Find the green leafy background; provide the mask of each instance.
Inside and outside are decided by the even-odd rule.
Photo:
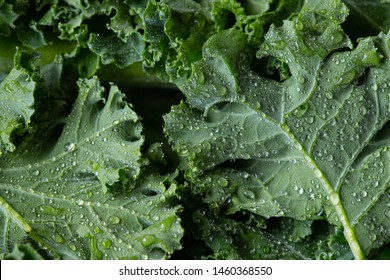
[[[198,0],[50,1],[0,0],[0,258],[5,259],[354,259],[388,259],[390,235],[390,157],[389,150],[390,86],[390,44],[389,1],[292,0]]]

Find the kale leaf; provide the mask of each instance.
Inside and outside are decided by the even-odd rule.
[[[388,259],[390,235],[390,76],[390,31],[388,1],[294,0],[270,0],[248,1],[229,0],[23,1],[0,0],[0,259],[354,259]]]

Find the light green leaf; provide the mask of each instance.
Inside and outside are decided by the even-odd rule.
[[[173,202],[176,196],[174,182],[167,187],[163,183],[169,184],[167,178],[152,175],[130,192],[123,192],[121,196],[107,195],[101,189],[100,183],[92,175],[76,178],[48,177],[47,181],[40,178],[36,179],[36,172],[29,170],[31,175],[24,175],[24,183],[15,173],[13,178],[7,170],[3,169],[0,190],[1,199],[0,226],[1,239],[0,246],[2,252],[6,252],[16,244],[22,243],[27,237],[32,239],[56,258],[67,259],[159,259],[169,257],[173,252],[181,247],[180,242],[183,233],[177,213],[178,209]]]
[[[186,178],[193,182],[195,191],[203,194],[204,200],[209,203],[220,203],[229,196],[228,214],[243,209],[266,217],[285,216],[300,220],[326,219],[332,224],[343,227],[345,236],[356,258],[364,258],[371,250],[388,242],[387,222],[383,221],[385,212],[379,201],[385,200],[388,185],[385,180],[370,198],[374,199],[368,207],[381,210],[381,214],[375,210],[366,215],[364,206],[356,208],[356,199],[344,199],[344,193],[361,192],[356,176],[364,171],[359,171],[354,175],[349,174],[359,160],[359,155],[390,118],[389,101],[389,35],[382,34],[361,40],[356,48],[348,50],[352,45],[340,26],[348,13],[341,1],[309,1],[304,4],[300,13],[278,27],[271,27],[258,54],[259,59],[275,58],[288,67],[291,76],[281,81],[258,75],[251,67],[249,50],[245,48],[245,36],[233,29],[220,32],[209,39],[204,46],[203,59],[193,65],[193,74],[183,89],[192,108],[184,103],[176,107],[165,117],[167,137],[181,158],[181,167],[186,173]],[[367,219],[376,219],[383,229],[381,237],[369,242],[366,234],[353,219],[352,211],[356,211]],[[244,191],[253,200],[252,204],[244,197]],[[205,183],[203,176],[211,176],[210,183]],[[222,187],[217,178],[224,180]],[[244,177],[251,178],[248,185]]]
[[[171,177],[150,174],[137,183],[127,180],[123,191],[119,194],[107,193],[102,185],[117,183],[122,187],[120,180],[123,176],[132,179],[140,173],[140,148],[143,140],[140,134],[141,126],[136,115],[127,103],[122,100],[123,96],[113,84],[106,99],[97,78],[79,81],[79,94],[72,111],[66,121],[61,135],[53,147],[50,142],[34,145],[28,139],[22,144],[17,153],[4,157],[0,165],[0,247],[2,252],[6,252],[16,244],[22,243],[27,236],[39,244],[56,258],[85,259],[158,258],[166,258],[179,248],[182,231],[177,214],[178,208],[174,202],[176,185]]]
[[[142,128],[135,113],[123,99],[123,95],[114,84],[111,87],[107,99],[103,96],[104,90],[95,77],[91,79],[79,81],[79,95],[72,112],[69,116],[63,132],[56,145],[50,153],[50,157],[61,157],[60,161],[65,161],[67,166],[73,165],[75,159],[82,159],[77,168],[80,171],[95,173],[103,185],[115,183],[118,179],[120,170],[124,169],[128,171],[132,177],[136,178],[140,171],[140,159],[141,155],[140,150],[143,140],[140,133]]]
[[[187,171],[188,178],[195,178],[205,171],[232,161],[232,167],[246,169],[250,173],[232,172],[227,172],[220,174],[220,172],[211,173],[211,178],[201,177],[197,187],[209,193],[215,193],[219,196],[230,192],[232,201],[229,212],[234,212],[240,209],[246,209],[266,217],[277,216],[286,216],[302,220],[320,218],[324,200],[326,193],[322,186],[321,173],[293,136],[280,124],[267,117],[264,113],[258,112],[240,103],[227,103],[215,108],[210,108],[206,116],[202,117],[198,112],[192,111],[183,104],[173,108],[170,114],[164,118],[167,125],[166,130],[173,147],[182,158],[183,169]],[[234,164],[234,160],[243,160],[241,168],[240,163]]]

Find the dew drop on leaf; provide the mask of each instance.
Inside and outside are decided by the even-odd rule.
[[[97,234],[103,233],[103,232],[100,228],[96,226],[94,229],[94,233]]]
[[[243,195],[247,198],[250,199],[254,199],[255,198],[255,194],[251,191],[244,191]]]
[[[65,152],[70,152],[74,150],[75,148],[75,144],[70,142],[71,143],[66,143],[64,148]]]
[[[223,187],[226,187],[228,185],[228,181],[224,178],[220,178],[219,180],[218,178],[218,184]]]
[[[72,251],[76,251],[77,248],[76,247],[74,244],[70,244],[69,247]]]
[[[377,235],[375,234],[371,234],[370,233],[369,238],[371,241],[376,241],[377,237]]]
[[[100,166],[99,163],[95,162],[92,164],[92,169],[94,170],[98,170]]]
[[[152,245],[154,242],[155,244],[156,238],[154,236],[150,235],[147,235],[143,237],[141,241],[142,245],[146,247]]]
[[[104,240],[102,243],[102,247],[105,249],[110,249],[112,245],[112,240],[108,239]]]
[[[305,82],[305,78],[301,76],[298,76],[297,81],[302,84]]]
[[[120,218],[116,216],[111,216],[108,220],[109,223],[114,224],[118,224],[120,222]]]

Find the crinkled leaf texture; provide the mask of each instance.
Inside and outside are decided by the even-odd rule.
[[[390,241],[390,230],[389,147],[386,141],[372,146],[372,141],[390,119],[390,33],[364,39],[354,48],[340,26],[347,16],[347,8],[339,1],[306,1],[299,14],[278,27],[271,26],[256,56],[263,63],[268,63],[270,57],[288,66],[288,74],[282,81],[256,73],[252,68],[245,35],[232,28],[218,33],[210,38],[203,47],[203,59],[194,63],[192,75],[182,89],[189,101],[176,106],[165,118],[166,125],[165,130],[170,142],[181,157],[181,168],[185,171],[194,191],[203,195],[203,199],[214,209],[223,207],[230,215],[242,209],[265,217],[289,217],[299,220],[327,219],[331,224],[343,227],[344,234],[355,257],[363,258],[373,250]]]
[[[26,53],[22,51],[18,50],[15,55],[14,62],[14,67],[11,71],[0,84],[0,155],[7,151],[13,151],[15,147],[11,138],[13,133],[21,134],[25,132],[29,126],[30,120],[34,112],[33,103],[34,105],[34,96],[39,80],[39,75],[34,68],[33,63],[36,58],[36,55]]]
[[[0,237],[0,247],[2,252],[8,252],[27,239],[47,250],[54,258],[71,259],[157,259],[166,258],[180,247],[180,240],[183,233],[177,213],[178,207],[174,204],[176,185],[171,177],[151,174],[139,181],[127,180],[128,187],[118,195],[106,192],[106,186],[120,181],[123,176],[135,179],[140,171],[140,148],[142,144],[141,127],[137,116],[127,103],[123,101],[123,96],[116,86],[112,85],[106,98],[104,90],[96,78],[79,81],[79,95],[69,116],[66,120],[62,133],[53,147],[46,143],[44,147],[34,144],[29,137],[16,152],[3,157],[0,166]]]
[[[132,0],[0,1],[1,64],[0,69],[0,259],[50,258],[69,259],[134,259],[182,257],[229,259],[314,259],[389,258],[390,231],[389,148],[390,45],[388,0],[279,0],[230,0],[208,1],[184,0]],[[35,62],[36,55],[18,50],[12,65],[12,54],[16,46],[40,51],[43,59]],[[165,118],[164,133],[160,116],[175,104]],[[126,97],[110,82],[114,81],[127,91]],[[94,74],[108,87],[107,92],[100,84]],[[176,94],[176,85],[184,95]],[[143,117],[143,128],[137,114]],[[135,112],[127,99],[135,105]]]
[[[346,243],[337,241],[337,233],[327,236],[328,235],[307,238],[312,232],[311,221],[293,221],[290,219],[279,219],[278,226],[270,230],[265,230],[261,223],[255,224],[244,223],[230,218],[224,215],[220,216],[201,211],[197,211],[194,215],[194,221],[198,224],[199,234],[213,251],[212,258],[217,259],[298,259],[306,260],[311,259],[350,259],[352,255]],[[332,249],[337,246],[337,250]],[[253,218],[254,221],[259,218]]]
[[[0,2],[0,35],[10,35],[13,28],[15,28],[14,23],[17,18],[18,18],[18,14],[13,11],[13,6],[14,5],[10,4],[4,2],[6,1],[2,0]]]
[[[0,254],[0,260],[43,260],[44,258],[40,253],[36,251],[33,246],[29,243],[26,244],[16,245],[11,252],[3,254]]]

